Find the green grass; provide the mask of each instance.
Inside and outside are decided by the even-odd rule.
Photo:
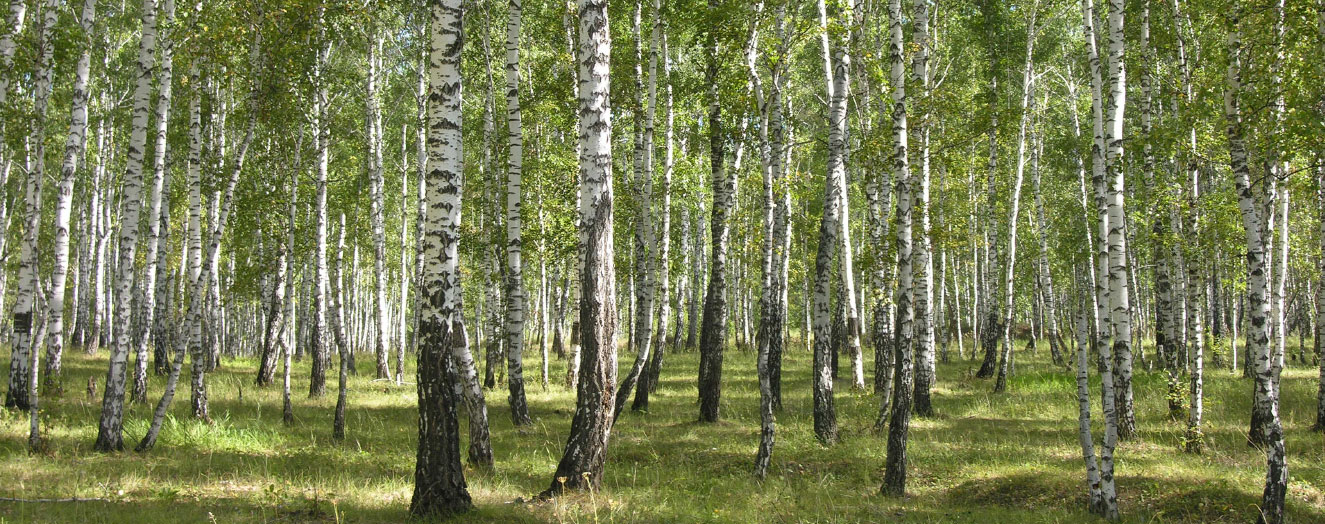
[[[838,384],[840,443],[825,449],[812,434],[807,353],[797,344],[785,358],[785,411],[778,415],[777,443],[768,479],[761,482],[750,474],[758,437],[758,392],[752,352],[730,350],[725,360],[722,423],[696,423],[695,353],[670,354],[650,414],[624,413],[614,431],[603,490],[540,503],[522,503],[549,484],[568,431],[574,395],[558,385],[565,363],[553,360],[553,386],[545,392],[537,383],[537,365],[530,365],[529,401],[535,425],[517,430],[510,424],[504,386],[487,391],[496,468],[465,472],[477,509],[460,520],[495,522],[1086,522],[1084,474],[1077,437],[1075,387],[1073,376],[1046,363],[1047,354],[1022,355],[1008,394],[992,395],[992,381],[971,378],[978,362],[958,361],[939,365],[934,418],[912,419],[908,496],[900,499],[878,495],[887,443],[870,431],[877,408],[876,397]],[[215,423],[207,426],[188,418],[188,393],[177,399],[154,452],[93,453],[100,396],[88,400],[84,391],[88,376],[104,377],[106,354],[90,357],[74,350],[66,356],[67,391],[61,399],[44,398],[43,424],[50,452],[34,457],[26,452],[27,414],[0,409],[0,498],[101,497],[105,502],[33,503],[0,502],[0,522],[381,522],[406,520],[412,485],[416,425],[415,388],[371,381],[371,358],[360,358],[360,374],[351,383],[346,442],[330,440],[335,383],[324,398],[306,399],[308,359],[299,364],[294,385],[296,424],[282,425],[280,387],[254,388],[255,361],[229,361],[208,379]],[[1264,454],[1246,445],[1244,435],[1250,407],[1251,383],[1224,370],[1207,371],[1206,453],[1197,457],[1179,452],[1183,425],[1168,420],[1163,375],[1138,371],[1135,390],[1140,439],[1119,446],[1117,475],[1121,511],[1128,522],[1246,522],[1255,518],[1264,476]],[[1287,369],[1282,386],[1291,478],[1287,513],[1295,522],[1325,522],[1325,436],[1311,432],[1316,386],[1314,367]],[[146,430],[151,406],[134,404],[126,415],[125,437],[131,446]],[[164,378],[152,377],[151,399],[158,399]],[[627,368],[632,357],[623,352],[621,366]]]

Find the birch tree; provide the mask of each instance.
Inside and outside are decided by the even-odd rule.
[[[390,378],[388,337],[388,311],[385,236],[384,223],[385,205],[382,118],[378,90],[381,65],[381,39],[375,35],[370,38],[368,58],[368,74],[366,96],[368,155],[370,183],[370,209],[374,256],[374,287],[375,297],[373,343],[377,379]]]
[[[706,61],[705,77],[709,87],[708,129],[710,170],[713,195],[710,223],[711,235],[711,253],[708,282],[704,301],[700,348],[699,385],[700,421],[717,422],[719,415],[723,353],[727,333],[728,253],[730,230],[729,218],[735,206],[736,177],[726,170],[724,126],[718,84],[720,76],[718,37],[714,28],[705,31]],[[719,8],[719,0],[708,0],[709,16],[716,16]]]
[[[506,42],[506,75],[508,167],[507,172],[506,213],[507,270],[506,275],[507,310],[506,315],[506,351],[508,367],[508,385],[511,414],[515,426],[532,424],[525,395],[523,368],[524,329],[527,304],[523,280],[522,249],[523,134],[520,98],[519,54],[522,14],[521,0],[509,0]]]
[[[419,436],[410,513],[416,516],[443,515],[468,510],[472,505],[460,459],[456,385],[459,376],[456,359],[450,356],[454,348],[467,346],[461,302],[458,250],[461,203],[459,188],[463,170],[463,143],[460,131],[462,88],[460,62],[464,39],[462,24],[465,6],[463,0],[430,0],[428,112],[428,167],[426,179],[428,213],[424,228],[420,290],[422,294],[419,330],[418,377]]]
[[[56,191],[54,253],[51,279],[47,303],[47,340],[45,376],[48,390],[59,390],[62,376],[61,364],[65,335],[64,320],[66,280],[69,269],[70,218],[72,210],[74,190],[79,168],[78,163],[85,151],[88,116],[88,84],[90,73],[92,34],[96,10],[95,0],[85,0],[79,18],[80,29],[83,33],[78,61],[76,65],[71,100],[70,122],[61,169],[61,179]]]
[[[824,0],[818,3],[820,37],[824,67],[826,97],[828,101],[829,141],[827,164],[825,173],[824,209],[819,228],[819,244],[815,261],[813,305],[814,341],[812,379],[814,425],[816,438],[825,445],[831,445],[837,441],[837,427],[832,378],[831,346],[832,313],[830,296],[832,281],[833,260],[842,241],[837,237],[842,231],[841,221],[845,220],[842,203],[845,198],[845,143],[847,123],[846,102],[847,98],[846,87],[849,60],[840,37],[830,35],[830,23],[839,23],[843,16],[836,4],[830,9]],[[850,295],[841,300],[854,300]]]
[[[155,70],[157,0],[142,0],[140,16],[142,30],[137,57],[137,73],[133,95],[131,134],[127,150],[123,192],[123,212],[120,230],[118,267],[115,285],[115,312],[130,312],[134,275],[139,219],[142,205],[143,165],[147,134],[151,88]],[[124,448],[122,431],[127,359],[130,342],[130,322],[114,323],[114,334],[109,367],[103,391],[102,407],[97,438],[93,448],[99,451],[120,451]]]
[[[150,330],[154,323],[157,273],[160,268],[161,221],[163,190],[167,174],[166,158],[168,146],[168,125],[173,92],[173,41],[170,27],[174,22],[175,7],[174,0],[162,0],[158,17],[158,41],[161,52],[160,70],[158,76],[158,99],[155,113],[156,125],[156,137],[153,162],[154,170],[147,205],[148,238],[145,247],[145,266],[143,272],[142,294],[138,300],[142,322],[137,334],[135,367],[131,397],[134,403],[146,402],[147,364],[147,347],[150,340]]]
[[[896,341],[894,348],[892,402],[888,425],[888,447],[882,493],[899,497],[905,493],[907,459],[906,453],[913,393],[913,336],[915,317],[913,306],[914,281],[913,238],[913,208],[915,184],[910,169],[908,158],[908,113],[903,48],[904,44],[901,0],[889,0],[889,54],[892,109],[893,161],[894,176],[898,183],[897,231],[898,267],[898,285],[896,291]],[[881,410],[875,428],[881,430],[887,399],[881,395]]]
[[[654,341],[653,330],[655,281],[655,261],[652,255],[657,236],[654,230],[653,189],[653,140],[657,93],[656,82],[656,49],[650,50],[651,62],[646,88],[643,84],[643,34],[641,28],[643,1],[637,0],[633,28],[636,44],[635,68],[636,76],[636,106],[638,111],[636,120],[635,183],[640,214],[635,227],[635,270],[637,283],[635,296],[636,304],[632,342],[637,358],[617,390],[613,416],[618,417],[648,364]],[[655,37],[651,46],[657,46]],[[659,259],[658,264],[666,262]]]
[[[566,490],[597,489],[603,477],[608,441],[614,416],[612,400],[616,383],[615,313],[616,309],[615,271],[613,238],[614,198],[612,186],[612,109],[609,101],[611,40],[606,0],[578,0],[578,99],[579,103],[578,118],[581,192],[579,205],[584,222],[584,265],[581,277],[580,321],[585,333],[581,355],[581,376],[577,386],[577,406],[564,452],[549,487],[539,497],[546,498],[560,494]]]

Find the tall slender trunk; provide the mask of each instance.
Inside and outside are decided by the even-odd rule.
[[[1132,314],[1130,302],[1129,261],[1125,231],[1125,180],[1122,165],[1124,138],[1123,134],[1126,85],[1125,65],[1123,59],[1125,44],[1123,30],[1124,21],[1123,0],[1109,0],[1108,27],[1108,92],[1105,101],[1105,138],[1106,194],[1108,225],[1107,229],[1109,302],[1113,350],[1117,371],[1115,377],[1120,439],[1130,439],[1135,435],[1136,429],[1132,385]]]
[[[345,217],[343,212],[340,216],[339,230],[334,263],[329,267],[331,287],[329,292],[330,298],[328,319],[331,335],[337,348],[339,365],[338,376],[337,402],[334,410],[332,439],[338,441],[343,441],[345,436],[345,410],[347,406],[347,389],[349,358],[349,344],[346,335],[343,305],[344,284],[342,278],[344,262],[345,234]]]
[[[582,246],[586,260],[581,277],[583,303],[580,307],[580,319],[585,331],[581,368],[583,374],[577,385],[577,409],[572,421],[566,447],[549,487],[539,497],[545,498],[557,495],[568,489],[596,489],[601,483],[607,455],[607,448],[613,417],[613,399],[617,371],[615,320],[616,304],[613,232],[614,196],[612,186],[612,112],[608,97],[611,43],[606,0],[578,0],[579,22],[578,76],[580,86],[578,119],[580,160],[581,198],[579,204],[584,222],[585,242]]]
[[[705,77],[709,87],[708,129],[711,181],[713,196],[710,221],[711,237],[711,257],[709,261],[709,276],[704,302],[700,349],[700,359],[698,383],[701,422],[716,422],[719,417],[723,355],[727,332],[728,248],[730,233],[729,217],[734,209],[736,179],[733,173],[727,172],[725,164],[725,133],[722,118],[722,108],[718,87],[720,68],[718,52],[718,37],[714,29],[705,31],[705,42],[707,58]],[[719,7],[718,0],[708,0],[709,13],[715,13]]]
[[[329,285],[327,253],[328,234],[327,193],[330,140],[329,94],[326,71],[331,43],[326,37],[325,6],[320,4],[318,8],[316,45],[313,77],[314,93],[311,119],[315,154],[315,193],[314,209],[315,231],[314,274],[312,303],[313,310],[311,347],[312,359],[309,390],[309,397],[320,397],[325,394],[325,373],[330,361],[327,336],[327,294]]]
[[[161,51],[161,58],[158,82],[158,99],[155,113],[156,123],[156,133],[153,177],[147,203],[148,238],[145,247],[145,264],[143,272],[142,291],[138,301],[140,324],[135,335],[136,353],[131,397],[134,403],[146,402],[147,366],[148,347],[154,322],[157,274],[161,266],[160,251],[162,202],[167,172],[166,159],[168,144],[169,117],[173,91],[173,42],[169,28],[173,24],[175,5],[174,0],[162,0],[158,17],[158,40]]]
[[[519,91],[519,51],[521,20],[521,0],[509,0],[506,46],[507,120],[508,133],[507,140],[509,151],[506,204],[507,220],[506,224],[507,260],[506,289],[507,297],[506,326],[506,352],[508,363],[508,378],[509,400],[513,422],[518,426],[532,423],[525,395],[523,375],[524,324],[527,309],[522,267],[522,190],[523,135]]]
[[[281,306],[284,310],[284,322],[278,332],[277,336],[283,355],[282,381],[283,421],[287,426],[294,422],[291,398],[291,368],[293,355],[297,349],[298,329],[296,321],[296,285],[295,262],[298,258],[297,247],[296,221],[298,210],[298,193],[299,179],[302,173],[302,156],[304,135],[302,129],[296,144],[294,168],[290,171],[290,187],[286,251],[288,255],[285,260],[288,277],[285,284],[286,288],[284,302]]]
[[[1264,253],[1268,239],[1252,237],[1251,227],[1256,220],[1243,219],[1247,228],[1248,284],[1253,303],[1249,350],[1254,352],[1256,384],[1253,407],[1262,422],[1260,443],[1266,448],[1267,471],[1259,523],[1278,524],[1285,521],[1284,509],[1288,480],[1284,436],[1279,414],[1280,374],[1283,366],[1286,325],[1283,314],[1284,286],[1288,264],[1288,212],[1287,169],[1277,145],[1272,143],[1266,152],[1271,198],[1275,181],[1283,188],[1277,202],[1280,239],[1276,259],[1273,305],[1274,341],[1268,340],[1264,333],[1267,325],[1263,300],[1258,304],[1257,294],[1265,299],[1265,256],[1257,257],[1258,252]],[[1238,96],[1241,89],[1240,36],[1240,2],[1234,6],[1234,28],[1230,33],[1229,100],[1226,104],[1230,122],[1230,146],[1240,207],[1245,217],[1257,214],[1247,197],[1251,191],[1244,147],[1241,143],[1241,127]],[[1276,135],[1284,132],[1286,108],[1283,81],[1285,54],[1285,0],[1276,0],[1273,4],[1273,46],[1274,60],[1271,67],[1274,125]],[[1269,230],[1261,223],[1261,231]]]
[[[61,363],[65,335],[64,324],[65,282],[69,267],[70,216],[72,209],[74,187],[79,168],[78,163],[85,150],[88,113],[88,82],[90,74],[91,42],[96,5],[94,0],[85,0],[80,17],[80,26],[84,34],[84,41],[80,42],[80,55],[76,66],[72,94],[69,131],[67,136],[55,206],[55,217],[54,260],[47,304],[47,340],[45,378],[48,390],[60,390],[62,374]]]
[[[913,299],[916,318],[914,323],[915,335],[914,412],[921,417],[933,415],[930,391],[935,380],[935,325],[933,301],[934,267],[931,240],[929,118],[930,81],[929,58],[931,52],[929,0],[914,0],[913,45],[916,49],[913,58],[913,81],[920,89],[915,130],[917,158],[919,162],[917,178],[914,182],[919,184],[913,195],[915,211],[919,213],[919,237],[913,242],[914,254],[915,286]]]
[[[42,197],[45,167],[47,109],[52,90],[54,53],[53,30],[58,16],[57,5],[54,0],[48,0],[42,7],[41,15],[42,23],[38,38],[33,107],[34,120],[28,142],[35,151],[27,171],[24,233],[20,256],[18,293],[13,311],[13,332],[11,360],[10,390],[5,402],[7,406],[28,410],[31,422],[29,449],[34,451],[41,450],[38,399],[38,367],[40,354],[37,345],[43,336],[44,327],[36,316],[38,296],[41,292],[39,281],[39,241],[42,218]],[[64,223],[67,237],[67,217]]]
[[[655,268],[661,268],[661,260],[654,260],[652,253],[658,237],[654,229],[653,188],[653,140],[657,95],[657,64],[656,38],[651,39],[649,75],[646,89],[643,78],[643,34],[640,28],[644,2],[637,0],[633,28],[636,43],[635,64],[635,105],[638,115],[634,122],[636,140],[634,162],[639,214],[635,229],[635,275],[637,282],[635,296],[636,301],[632,342],[637,358],[617,389],[613,418],[620,416],[630,395],[646,370],[654,342],[653,327],[656,281]],[[652,34],[656,37],[657,23]]]
[[[1318,431],[1325,431],[1325,148],[1319,148],[1315,153],[1316,166],[1317,197],[1320,243],[1321,249],[1317,265],[1316,310],[1314,341],[1319,371],[1317,399],[1317,412],[1313,430]],[[1318,2],[1318,33],[1322,53],[1325,53],[1325,6]],[[1325,94],[1322,94],[1322,107],[1325,107]]]
[[[142,31],[138,55],[137,75],[133,96],[131,135],[128,147],[123,196],[123,211],[120,229],[119,254],[115,294],[115,311],[120,314],[130,311],[140,213],[142,205],[143,161],[146,148],[151,86],[155,70],[157,0],[143,0],[140,14]],[[114,323],[114,340],[103,395],[102,409],[96,442],[93,447],[99,451],[119,451],[123,449],[122,425],[127,361],[130,341],[130,321]],[[16,314],[15,331],[18,331],[19,322]]]
[[[1117,397],[1115,392],[1113,348],[1105,335],[1107,331],[1108,309],[1111,291],[1103,282],[1109,273],[1107,235],[1110,218],[1104,203],[1105,142],[1104,137],[1103,85],[1098,50],[1098,37],[1095,30],[1096,11],[1092,0],[1082,0],[1082,9],[1091,75],[1091,89],[1094,138],[1092,142],[1092,181],[1095,188],[1095,214],[1099,227],[1093,240],[1092,259],[1096,263],[1092,265],[1093,309],[1091,344],[1098,353],[1101,378],[1102,415],[1105,419],[1105,432],[1099,456],[1101,498],[1092,500],[1090,511],[1111,521],[1119,518],[1114,470],[1114,452],[1118,439],[1118,426]],[[1087,205],[1083,180],[1083,206]]]
[[[1038,22],[1038,2],[1033,5],[1029,16],[1022,82],[1021,116],[1019,125],[1017,161],[1009,205],[1009,217],[1007,222],[1006,257],[1001,268],[1004,272],[999,296],[1003,301],[1000,311],[1004,316],[996,320],[1001,342],[1001,349],[994,393],[1006,391],[1013,355],[1012,325],[1014,318],[1014,285],[1018,246],[1017,240],[1020,210],[1020,200],[1027,160],[1027,135],[1036,111],[1034,58],[1035,42],[1039,31]]]
[[[426,178],[428,209],[421,239],[423,246],[420,286],[422,312],[420,316],[417,379],[419,418],[419,434],[410,511],[415,516],[447,515],[468,510],[473,505],[465,482],[459,447],[459,423],[457,413],[457,381],[461,380],[456,351],[468,352],[461,299],[458,244],[461,213],[461,184],[464,160],[461,121],[462,80],[460,67],[463,44],[464,0],[430,0],[428,116],[428,158]]]
[[[659,281],[658,290],[658,324],[651,357],[641,376],[631,409],[635,411],[648,410],[649,395],[657,386],[666,348],[672,309],[671,298],[670,260],[671,212],[671,185],[674,163],[674,120],[670,57],[667,44],[666,26],[662,0],[654,0],[654,20],[650,38],[649,81],[649,107],[647,111],[646,139],[652,144],[653,122],[656,114],[659,52],[662,54],[664,93],[665,127],[663,172],[658,191],[661,197],[659,208],[661,220],[657,265]],[[650,146],[648,154],[651,160],[653,154]],[[652,170],[651,164],[647,169]]]
[[[764,245],[765,253],[762,270],[762,290],[760,300],[760,323],[757,337],[758,353],[756,359],[760,391],[760,414],[761,420],[760,443],[756,457],[754,474],[761,479],[765,478],[775,441],[775,416],[776,400],[773,389],[772,368],[774,351],[780,354],[783,343],[785,317],[781,302],[783,298],[782,266],[785,256],[782,222],[787,221],[787,211],[777,196],[779,190],[787,191],[782,167],[784,134],[782,111],[782,89],[784,70],[780,59],[787,55],[785,6],[779,5],[775,9],[775,59],[771,65],[771,87],[768,98],[760,101],[761,111],[765,116],[761,130],[764,189]],[[758,74],[752,60],[750,64],[752,77],[757,81]],[[756,88],[756,95],[762,99],[763,88]]]
[[[380,379],[390,378],[388,330],[388,310],[386,260],[384,215],[385,211],[385,192],[382,119],[378,90],[381,62],[381,38],[375,35],[369,41],[367,90],[366,94],[367,112],[368,168],[370,180],[370,215],[374,253],[374,300],[372,342],[376,366],[376,377]]]
[[[829,20],[837,21],[842,18],[838,6],[834,5],[830,11],[824,0],[819,0],[818,5],[826,97],[828,104],[829,146],[825,175],[824,208],[819,230],[819,242],[814,271],[813,313],[814,335],[812,381],[814,426],[816,438],[826,446],[837,442],[837,427],[832,375],[832,310],[830,297],[833,273],[833,262],[842,241],[839,237],[843,231],[845,190],[845,145],[847,122],[846,86],[849,61],[842,39],[829,33]],[[853,301],[852,297],[843,295],[842,300]]]
[[[889,438],[882,493],[900,497],[905,493],[907,458],[906,454],[913,392],[913,336],[915,317],[914,307],[913,208],[915,183],[910,172],[908,157],[908,111],[904,77],[903,48],[905,44],[902,31],[903,17],[900,0],[890,0],[888,6],[890,25],[890,41],[889,48],[893,110],[893,167],[898,185],[897,229],[898,259],[898,285],[896,291],[896,342],[894,346],[894,366],[893,403],[889,420]],[[881,405],[880,422],[885,417]],[[882,424],[876,423],[876,429],[881,428]]]

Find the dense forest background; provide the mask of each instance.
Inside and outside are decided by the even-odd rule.
[[[19,520],[140,520],[190,498],[188,518],[331,520],[384,520],[465,512],[488,520],[761,521],[941,521],[1127,519],[1306,521],[1325,518],[1325,345],[1325,5],[1318,0],[1079,0],[919,0],[351,1],[10,0],[0,33],[0,302],[0,337],[9,353],[0,468],[18,481],[0,489],[0,515]]]

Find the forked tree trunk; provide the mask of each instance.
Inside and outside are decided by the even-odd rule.
[[[645,373],[654,342],[653,329],[656,271],[665,261],[651,257],[658,238],[654,229],[653,188],[653,139],[657,92],[657,66],[656,38],[651,39],[650,63],[646,100],[643,76],[643,34],[641,28],[643,1],[637,0],[633,28],[636,43],[635,64],[635,102],[638,113],[634,123],[636,135],[635,154],[635,184],[638,189],[639,214],[635,228],[635,274],[637,282],[635,296],[635,315],[630,321],[634,323],[632,342],[637,358],[617,389],[613,413],[614,423],[624,409],[627,400]]]

